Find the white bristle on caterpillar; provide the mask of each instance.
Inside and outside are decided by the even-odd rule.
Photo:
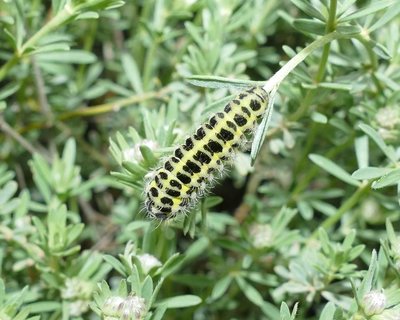
[[[200,197],[204,195],[207,188],[212,182],[218,173],[222,175],[224,163],[229,162],[233,154],[246,140],[246,134],[253,131],[259,120],[265,113],[268,106],[269,95],[262,87],[254,87],[239,94],[225,106],[224,110],[213,115],[207,121],[197,128],[195,132],[174,150],[173,154],[163,161],[162,165],[150,173],[145,187],[145,207],[151,217],[163,220],[174,218],[178,213],[187,211],[195,205]]]

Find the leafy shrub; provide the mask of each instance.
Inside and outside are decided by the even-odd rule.
[[[38,0],[1,0],[0,95],[0,319],[321,319],[400,319],[400,252],[398,227],[400,218],[400,86],[400,3],[395,0],[364,1],[346,0],[284,1],[272,0],[202,1]],[[251,152],[238,152],[225,179],[189,213],[167,222],[150,220],[143,208],[143,180],[165,156],[212,113],[223,108],[235,93],[251,85],[268,86],[274,101],[274,108],[256,130]]]

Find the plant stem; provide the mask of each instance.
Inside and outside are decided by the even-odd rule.
[[[324,46],[317,74],[314,79],[314,83],[317,85],[323,80],[329,56],[331,43],[329,42],[324,45]],[[295,122],[302,117],[302,116],[306,111],[312,102],[316,93],[316,90],[310,89],[307,93],[300,106],[296,111],[290,118],[291,121]],[[330,3],[329,15],[325,31],[327,35],[333,32],[336,28],[336,20],[337,0],[331,0]]]
[[[18,61],[19,60],[17,56],[15,55],[14,55],[0,68],[0,81],[6,76],[8,72]]]
[[[164,87],[158,91],[150,92],[138,95],[134,95],[130,97],[116,100],[112,102],[93,106],[85,107],[81,107],[74,110],[62,113],[56,117],[55,121],[62,121],[78,117],[87,117],[100,115],[105,113],[114,112],[119,110],[124,107],[139,103],[151,99],[162,99],[165,95],[169,93],[170,89],[169,87]],[[28,131],[49,127],[49,124],[46,122],[35,122],[23,127],[18,130],[19,133],[24,133]]]
[[[44,36],[61,25],[69,19],[74,15],[74,11],[71,7],[66,5],[63,10],[59,11],[56,16],[55,16],[50,20],[37,32],[22,46],[19,53],[19,57],[21,57],[26,51],[28,49],[33,46]]]
[[[338,221],[339,221],[344,214],[358,203],[361,197],[368,191],[370,187],[370,183],[364,183],[364,184],[360,186],[352,196],[346,200],[336,212],[336,213],[327,218],[322,224],[321,227],[325,229],[327,229],[331,227]],[[319,229],[315,230],[311,236],[311,239],[316,238],[318,234],[318,230]]]
[[[269,79],[263,87],[265,91],[269,92],[275,87],[279,85],[288,75],[294,68],[306,58],[314,51],[320,47],[334,40],[346,37],[346,35],[340,34],[336,32],[331,32],[316,40],[303,49],[293,57],[277,72]]]
[[[324,47],[319,68],[317,75],[315,79],[317,83],[321,82],[324,77],[326,67],[329,55],[331,42],[325,44]],[[325,33],[328,34],[332,32],[336,29],[336,18],[337,4],[337,0],[331,0],[330,2],[329,15],[328,21],[326,26]]]
[[[292,191],[291,195],[290,202],[296,202],[298,199],[300,193],[308,187],[310,182],[320,171],[319,167],[313,166],[310,170],[306,171],[307,173],[302,177],[300,181],[296,186],[296,188]],[[352,145],[354,137],[353,135],[350,135],[347,140],[331,149],[324,156],[329,159],[333,159],[336,155],[343,151],[347,148]],[[297,172],[301,172],[298,169]],[[307,144],[306,147],[307,149]]]
[[[138,95],[134,95],[128,98],[118,100],[113,102],[102,104],[96,106],[90,107],[84,107],[71,111],[60,114],[57,118],[59,120],[64,120],[69,119],[75,117],[83,117],[92,116],[113,111],[117,111],[121,108],[136,103],[144,101],[155,98],[160,98],[169,91],[168,86],[159,91],[150,92]]]
[[[27,52],[27,50],[35,46],[36,43],[44,36],[61,25],[73,16],[75,12],[72,7],[66,6],[55,16],[37,32],[29,39],[28,39],[26,43],[21,46],[21,48],[17,48],[16,52],[14,54],[7,63],[0,68],[0,82],[6,76],[8,72],[18,61],[22,59]]]
[[[4,132],[5,134],[9,136],[15,140],[24,148],[29,152],[32,154],[39,153],[37,154],[42,154],[46,159],[46,160],[50,161],[50,157],[48,155],[45,151],[41,152],[37,149],[27,140],[10,126],[4,119],[0,114],[0,130]]]
[[[378,92],[380,93],[384,91],[384,89],[379,81],[376,76],[375,73],[378,67],[378,60],[376,55],[372,48],[372,47],[369,41],[369,38],[360,34],[355,37],[364,47],[366,49],[371,65],[370,64],[371,76],[372,80],[374,83]]]

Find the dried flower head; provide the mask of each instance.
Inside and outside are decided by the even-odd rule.
[[[392,140],[398,137],[400,133],[399,129],[400,123],[400,110],[397,105],[397,107],[388,107],[382,108],[376,113],[375,118],[378,127],[378,131],[384,140]]]
[[[267,247],[270,245],[273,238],[273,231],[270,225],[268,224],[253,224],[250,228],[250,235],[251,241],[254,247],[258,248],[262,248]]]
[[[399,123],[400,125],[400,110],[397,106],[397,108],[391,107],[385,107],[380,109],[378,109],[380,110],[376,113],[375,118],[378,124],[381,128],[391,129],[395,128]]]
[[[78,298],[85,299],[90,299],[92,295],[93,291],[95,287],[93,283],[77,278],[68,278],[65,282],[65,286],[62,290],[61,294],[64,299],[74,299]]]
[[[118,319],[127,320],[138,320],[143,318],[146,308],[145,301],[143,298],[136,296],[121,297],[119,296],[110,297],[106,300],[102,309],[104,316],[108,316],[115,317]]]

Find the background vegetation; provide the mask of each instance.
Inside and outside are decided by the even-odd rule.
[[[113,0],[1,0],[0,13],[0,319],[285,319],[373,319],[400,319],[400,240],[396,229],[399,225],[400,161],[400,3],[395,0],[294,0],[202,1],[179,0],[125,1]],[[300,49],[315,39],[335,31],[342,37],[313,52],[280,86],[266,140],[252,169],[248,152],[238,154],[228,177],[188,216],[163,225],[148,219],[142,209],[143,177],[180,141],[210,113],[223,107],[231,95],[250,80],[265,81]]]

